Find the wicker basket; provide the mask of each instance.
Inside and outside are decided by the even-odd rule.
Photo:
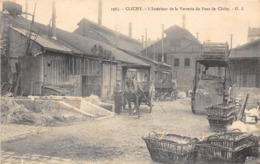
[[[259,152],[260,148],[260,137],[259,136],[251,135],[249,138],[249,140],[253,142],[254,143],[254,147],[253,145],[251,152],[252,150],[252,152],[251,156],[258,157],[260,157],[260,150]]]
[[[232,133],[228,133],[218,134],[210,136],[204,140],[205,143],[217,146],[220,146],[224,148],[228,148],[233,150],[242,145],[249,142],[251,134],[239,132],[230,132]]]
[[[246,157],[250,155],[253,144],[252,142],[248,142],[246,143],[241,145],[236,148],[235,150],[209,144],[197,144],[197,148],[199,153],[199,158],[200,156],[202,160],[207,162],[208,163],[233,163],[235,164],[240,163],[244,163],[246,159]]]
[[[187,163],[193,163],[196,161],[197,157],[197,152],[195,149],[196,145],[195,145],[198,141],[198,139],[194,138],[185,137],[173,134],[169,134],[167,135],[161,139],[156,138],[148,136],[148,137],[143,138],[146,144],[149,151],[151,157],[153,161],[165,163],[172,163],[176,162]],[[170,138],[174,137],[175,142]],[[176,142],[176,139],[181,142],[180,143]]]
[[[232,105],[226,106],[222,104],[218,104],[220,105],[213,105],[205,108],[206,110],[207,115],[210,116],[225,117],[227,117],[236,112],[236,110],[235,105]]]
[[[230,116],[226,118],[216,117],[209,117],[207,118],[209,122],[210,127],[213,131],[222,132],[227,130],[227,126],[232,125],[233,121],[235,121],[236,117],[233,115]]]

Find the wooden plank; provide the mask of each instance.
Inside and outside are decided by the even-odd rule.
[[[63,77],[62,81],[64,82],[66,78],[65,77],[65,63],[64,58],[63,56],[62,63],[62,79]]]
[[[63,58],[60,57],[60,68],[61,66],[60,71],[61,77],[61,81],[62,83],[64,79],[63,66]]]
[[[58,84],[60,81],[60,75],[61,77],[60,72],[60,62],[58,56],[57,58],[57,64],[58,68],[57,71],[58,69],[57,76],[58,78],[57,79]]]
[[[53,66],[53,57],[51,55],[51,62],[50,60],[51,68],[51,84],[53,84],[54,73],[52,72],[54,71]]]
[[[54,57],[54,84],[58,83],[57,82],[57,60],[55,55]]]
[[[68,61],[69,63],[69,58],[67,58],[66,67],[67,68],[66,71],[66,81],[69,81],[69,65]]]
[[[89,59],[87,59],[87,74],[90,74],[90,70],[89,66],[90,64]]]
[[[72,57],[72,74],[74,75],[75,74],[74,69],[74,57]]]
[[[70,72],[71,68],[71,57],[69,57],[68,60],[68,70],[69,72],[67,73],[72,73]]]

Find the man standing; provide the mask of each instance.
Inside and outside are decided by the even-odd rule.
[[[122,99],[123,97],[122,92],[123,92],[121,88],[120,83],[117,83],[115,87],[114,88],[114,94],[115,108],[115,113],[119,114],[121,113],[122,103]]]
[[[150,81],[149,94],[151,101],[151,105],[153,100],[154,99],[155,93],[155,87],[153,81]]]

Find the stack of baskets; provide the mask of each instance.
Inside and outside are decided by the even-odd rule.
[[[149,151],[151,157],[153,161],[164,163],[172,163],[176,162],[187,163],[195,163],[195,162],[197,158],[197,150],[195,150],[196,144],[199,140],[195,138],[186,137],[173,134],[166,134],[168,135],[158,137],[150,136],[143,138],[146,144]]]
[[[208,118],[207,118],[209,122],[210,128],[214,131],[218,131],[216,132],[222,131],[226,131],[226,129],[228,125],[232,125],[233,121],[237,120],[236,119],[236,105],[233,104],[231,105],[217,104],[219,105],[213,105],[205,108],[208,116]]]
[[[254,144],[250,139],[250,134],[243,133],[239,132],[234,132],[230,133],[226,133],[214,135],[210,136],[203,141],[196,145],[199,152],[199,156],[200,156],[202,160],[208,163],[244,163],[246,159],[247,156],[251,155]]]

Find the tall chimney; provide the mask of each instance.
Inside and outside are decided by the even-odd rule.
[[[182,24],[183,28],[185,28],[186,18],[185,14],[183,14],[182,19]]]
[[[25,15],[26,20],[28,17],[27,12],[28,14],[28,0],[26,0],[25,7],[25,12],[26,14]]]
[[[161,62],[164,62],[164,24],[162,24],[162,55]]]
[[[56,39],[56,11],[55,0],[53,0],[53,4],[52,17],[52,34],[51,32],[52,35],[51,36]]]
[[[130,21],[129,26],[129,37],[132,38],[132,23]]]
[[[146,54],[146,58],[148,56],[147,51],[147,29],[145,29],[145,46]]]
[[[99,0],[98,7],[98,24],[101,25],[102,25],[102,0]]]
[[[230,37],[230,49],[232,49],[233,36],[233,34],[231,34]]]

